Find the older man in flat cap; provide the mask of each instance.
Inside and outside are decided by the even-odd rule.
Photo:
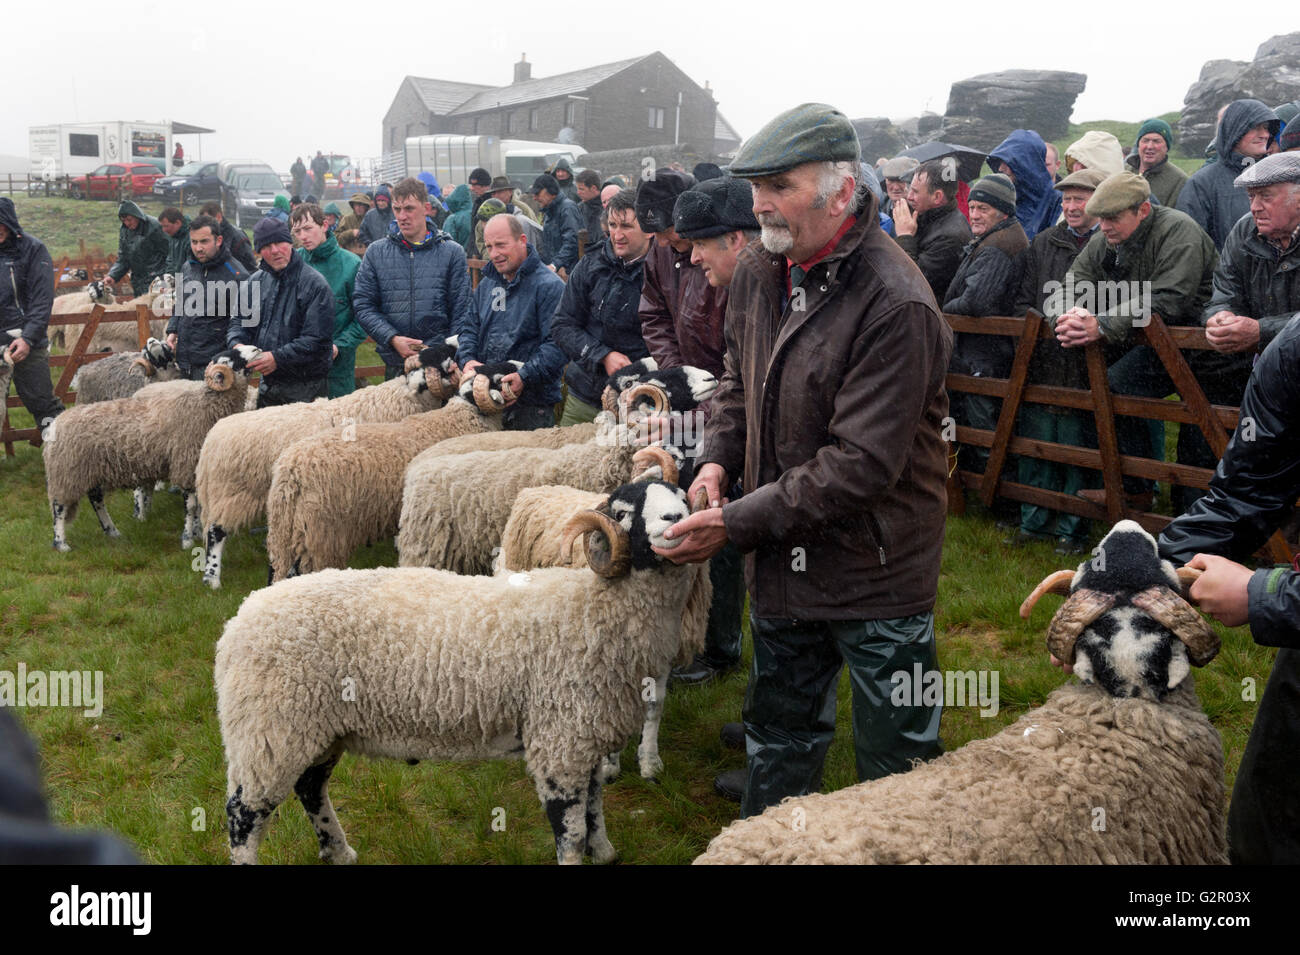
[[[746,557],[754,656],[744,715],[748,770],[741,814],[752,815],[788,796],[816,791],[835,726],[835,690],[841,668],[848,662],[853,686],[854,737],[859,779],[879,778],[939,754],[940,705],[924,705],[911,690],[915,671],[937,669],[933,615],[946,513],[947,446],[940,433],[949,410],[944,381],[953,341],[927,283],[906,254],[878,227],[875,197],[856,188],[859,158],[856,134],[844,113],[822,104],[803,104],[776,117],[743,145],[730,173],[749,180],[762,240],[742,252],[729,291],[725,369],[690,494],[705,491],[710,505],[668,531],[681,544],[661,553],[678,562],[707,559],[732,542]],[[744,497],[729,501],[726,490],[740,476]]]
[[[1146,325],[1154,313],[1168,325],[1200,325],[1218,258],[1211,238],[1184,212],[1151,204],[1149,183],[1141,175],[1127,171],[1107,177],[1094,192],[1084,211],[1100,219],[1099,235],[1093,237],[1071,265],[1060,296],[1048,312],[1060,344],[1070,349],[1103,339],[1113,353],[1129,346],[1132,327]],[[1130,347],[1107,371],[1111,390],[1119,394],[1163,398],[1176,390],[1159,357],[1149,345]],[[1156,440],[1146,420],[1121,417],[1116,422],[1120,453],[1163,460],[1163,439]],[[1198,352],[1187,356],[1208,398],[1217,404],[1225,392],[1219,378],[1234,363],[1212,353]],[[1213,467],[1214,459],[1197,427],[1180,428],[1178,462]],[[1154,487],[1149,479],[1124,477],[1125,503],[1129,509],[1145,511],[1151,508]],[[1174,509],[1180,513],[1197,494],[1192,488],[1177,487],[1174,494]],[[1105,490],[1079,490],[1079,496],[1104,505]],[[1245,381],[1236,384],[1237,399]]]

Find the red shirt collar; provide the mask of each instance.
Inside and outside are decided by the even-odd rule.
[[[797,264],[806,274],[816,264],[830,254],[837,246],[847,232],[856,222],[857,216],[852,214],[847,217],[831,240],[805,262],[797,263],[787,257],[787,269]]]

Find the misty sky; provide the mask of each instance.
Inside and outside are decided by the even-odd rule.
[[[951,82],[979,73],[1011,68],[1068,69],[1088,74],[1087,88],[1077,101],[1073,118],[1136,120],[1181,107],[1184,94],[1206,59],[1252,59],[1258,45],[1270,36],[1300,29],[1300,15],[1270,28],[1260,16],[1217,15],[1212,30],[1192,21],[1175,25],[1176,7],[1104,0],[1064,7],[1042,3],[903,5],[893,21],[844,4],[800,5],[784,17],[776,5],[644,4],[617,2],[605,14],[579,16],[603,4],[485,2],[356,4],[233,1],[210,5],[136,0],[110,14],[102,3],[68,0],[57,11],[25,3],[5,7],[4,123],[0,127],[0,154],[28,155],[28,126],[90,120],[178,120],[219,130],[201,139],[202,158],[257,157],[285,172],[295,156],[326,150],[357,156],[379,156],[382,120],[405,74],[497,85],[507,84],[522,52],[540,77],[660,50],[697,82],[710,81],[721,111],[744,137],[782,109],[810,100],[832,103],[853,117],[944,112]],[[199,158],[194,137],[184,137],[187,158]]]

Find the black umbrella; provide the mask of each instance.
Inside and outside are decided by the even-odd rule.
[[[968,183],[978,179],[987,154],[973,148],[936,141],[931,141],[903,151],[898,155],[916,159],[920,163],[952,156],[957,160],[959,180]]]

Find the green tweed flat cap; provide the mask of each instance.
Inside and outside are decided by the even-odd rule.
[[[856,163],[860,160],[860,150],[856,132],[845,114],[826,104],[806,103],[780,114],[743,143],[729,170],[732,176],[748,178],[772,175],[805,163],[819,161],[850,161]]]
[[[1085,206],[1085,211],[1088,216],[1107,217],[1115,216],[1150,198],[1150,184],[1143,176],[1132,172],[1120,172],[1112,175],[1103,180]]]

